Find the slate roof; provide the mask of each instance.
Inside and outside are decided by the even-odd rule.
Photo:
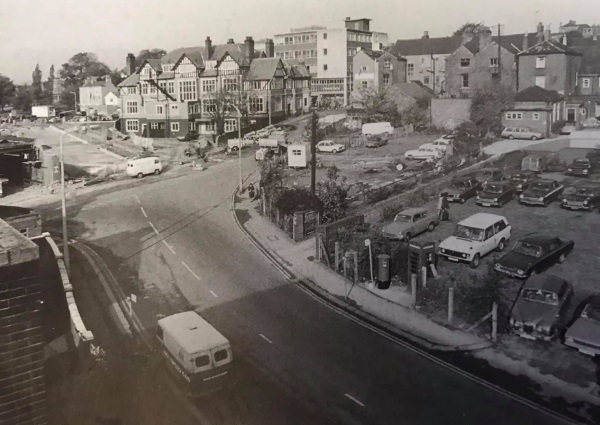
[[[463,36],[451,36],[453,37],[430,38],[422,39],[424,38],[404,40],[399,40],[389,49],[391,53],[401,56],[430,55],[428,54],[449,54],[455,51],[458,47],[462,45],[463,40]]]
[[[576,56],[580,56],[582,54],[573,49],[555,41],[542,41],[542,42],[530,47],[526,50],[519,53],[519,56],[533,55],[537,55],[544,54],[542,55],[555,54],[563,54]]]
[[[502,48],[513,54],[516,54],[522,51],[525,34],[508,34],[500,37],[500,44]],[[479,51],[479,36],[475,36],[469,42],[465,43],[465,47],[470,50],[473,54],[477,54]],[[537,44],[537,34],[533,33],[527,34],[528,46],[532,46]],[[498,41],[497,36],[493,36],[491,41],[497,45]]]
[[[287,72],[292,75],[296,77],[303,78],[307,78],[311,76],[305,63],[299,59],[287,59],[282,61],[284,66]]]
[[[562,100],[564,98],[558,92],[554,91],[547,90],[538,86],[532,86],[518,92],[515,96],[515,102],[554,102]]]
[[[187,47],[179,48],[172,51],[163,56],[161,60],[162,64],[175,64],[181,57],[184,53],[193,63],[202,63],[202,67],[206,61],[214,60],[215,61],[219,60],[223,57],[225,53],[229,53],[234,60],[238,61],[244,59],[245,44],[235,43],[233,44],[226,44],[214,45],[212,49],[212,55],[208,56],[205,46]],[[260,55],[261,51],[255,51],[255,57]]]
[[[139,74],[136,72],[127,77],[127,78],[120,83],[119,82],[118,87],[122,87],[135,86],[140,81]]]
[[[372,59],[375,60],[379,59],[383,54],[385,52],[381,51],[374,51],[366,49],[361,51],[365,52],[364,53]]]
[[[400,94],[414,99],[418,99],[425,98],[429,99],[435,96],[432,91],[426,87],[416,82],[407,82],[395,84],[391,86],[396,94]]]
[[[261,58],[253,60],[248,71],[245,76],[246,81],[269,80],[274,77],[277,69],[281,62],[281,58]]]

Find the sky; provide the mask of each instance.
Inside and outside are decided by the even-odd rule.
[[[365,0],[218,0],[103,0],[99,1],[65,0],[0,0],[0,73],[10,77],[16,83],[30,83],[32,70],[39,64],[45,81],[50,66],[54,64],[57,70],[73,55],[80,52],[92,52],[111,68],[124,68],[126,53],[136,53],[145,48],[162,48],[168,51],[178,47],[203,45],[206,36],[210,36],[214,43],[225,43],[229,37],[241,43],[248,34],[255,39],[266,38],[293,28],[314,25],[342,28],[345,17],[372,19],[370,30],[388,32],[390,40],[418,38],[427,30],[432,38],[447,36],[466,22],[482,22],[490,27],[502,23],[504,34],[534,32],[538,21],[556,31],[561,23],[571,20],[591,24],[599,24],[588,19],[600,19],[600,0],[577,0],[573,3],[562,0]]]

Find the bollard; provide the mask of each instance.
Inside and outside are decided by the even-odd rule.
[[[450,287],[449,289],[448,296],[448,323],[451,324],[453,323],[454,301],[454,288]]]
[[[413,307],[416,306],[417,300],[417,275],[415,274],[411,274],[411,289],[412,303]]]
[[[495,343],[497,340],[497,317],[498,319],[497,303],[493,302],[492,315],[492,341]]]

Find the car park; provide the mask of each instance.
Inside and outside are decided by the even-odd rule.
[[[528,188],[531,181],[535,180],[539,178],[539,174],[537,172],[530,170],[521,170],[517,171],[514,171],[505,176],[504,175],[504,180],[515,186],[516,192],[518,193],[522,192]]]
[[[477,196],[475,201],[478,205],[485,206],[501,206],[511,200],[516,192],[516,189],[510,184],[506,182],[491,182],[484,186]]]
[[[539,179],[532,182],[527,190],[520,194],[519,203],[529,205],[546,206],[553,201],[558,200],[564,189],[564,186],[559,184],[556,180],[544,179]]]
[[[543,134],[526,127],[506,127],[501,133],[501,137],[511,139],[518,139],[537,140],[543,138]]]
[[[592,356],[600,356],[600,296],[596,295],[588,299],[584,304],[582,311],[565,333],[564,344],[577,349],[580,353]]]
[[[563,278],[552,275],[537,275],[526,281],[519,295],[511,312],[509,322],[511,332],[525,339],[549,341],[557,337],[565,326],[567,321],[566,316],[570,301],[573,296],[573,287]]]
[[[344,151],[346,147],[342,144],[336,143],[334,141],[330,140],[323,140],[325,141],[320,141],[316,146],[316,151],[320,153],[322,152],[333,153],[333,154]]]
[[[441,191],[446,194],[446,197],[449,202],[457,202],[463,204],[470,198],[476,196],[482,188],[482,184],[476,179],[473,177],[468,176],[464,177],[458,177],[451,181],[451,186]]]
[[[575,176],[586,177],[590,175],[592,171],[590,159],[586,158],[575,158],[572,163],[568,165],[565,175]]]
[[[506,218],[498,215],[483,213],[477,213],[458,223],[453,235],[440,242],[438,251],[439,255],[451,261],[458,262],[468,262],[472,268],[477,268],[482,257],[495,250],[503,251],[511,236],[511,227]]]
[[[422,146],[415,150],[411,150],[407,151],[404,155],[405,159],[410,160],[437,160],[443,157],[443,153],[434,147],[430,145],[426,146]]]
[[[583,186],[577,188],[571,193],[564,195],[561,204],[562,208],[573,210],[583,210],[590,211],[600,206],[600,187],[594,186]]]
[[[574,247],[574,241],[570,240],[564,240],[560,238],[540,235],[538,236],[530,236],[522,239],[517,242],[511,251],[498,260],[494,266],[495,270],[509,276],[523,279],[528,277],[533,274],[538,274],[546,270],[556,263],[562,263]]]
[[[433,231],[439,222],[437,212],[431,212],[423,208],[410,208],[397,213],[393,222],[387,225],[382,229],[382,233],[386,238],[394,240],[403,240],[408,241],[415,236],[426,231]]]

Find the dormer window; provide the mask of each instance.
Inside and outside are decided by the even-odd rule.
[[[544,69],[546,64],[546,57],[544,56],[540,56],[536,57],[536,68],[539,69]]]

